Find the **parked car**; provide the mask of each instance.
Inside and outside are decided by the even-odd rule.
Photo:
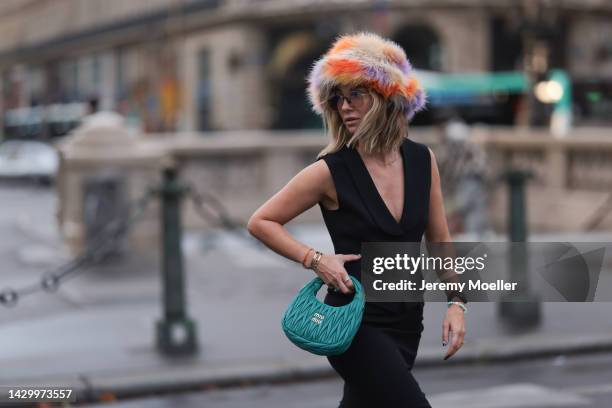
[[[59,159],[58,154],[54,147],[46,143],[29,140],[8,140],[0,144],[0,178],[9,178],[30,179],[45,183],[51,183],[55,178],[58,169]]]

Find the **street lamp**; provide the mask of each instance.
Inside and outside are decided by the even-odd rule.
[[[521,29],[523,48],[523,69],[530,85],[532,85],[528,88],[527,97],[526,121],[528,126],[543,124],[542,117],[546,115],[547,111],[547,107],[542,104],[536,94],[536,90],[534,84],[537,84],[546,78],[549,67],[549,62],[550,50],[546,35],[549,31],[548,25],[542,17],[543,11],[542,0],[520,0],[518,7],[520,8],[523,21]]]
[[[535,95],[538,100],[542,103],[549,104],[556,103],[562,98],[563,94],[563,89],[562,85],[558,82],[553,80],[544,80],[546,81],[541,81],[535,85],[534,90]]]

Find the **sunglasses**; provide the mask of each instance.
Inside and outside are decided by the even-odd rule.
[[[337,91],[332,94],[328,101],[330,105],[338,110],[340,110],[343,105],[346,99],[349,105],[355,109],[359,109],[364,106],[369,96],[368,92],[362,89],[354,89],[350,91],[350,96],[345,96],[341,93]]]

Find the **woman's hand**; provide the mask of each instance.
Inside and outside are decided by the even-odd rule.
[[[344,263],[348,261],[352,261],[360,259],[362,255],[350,254],[323,254],[316,268],[315,273],[328,285],[336,289],[339,289],[342,293],[347,294],[354,292],[354,287],[353,283],[344,267]]]
[[[465,332],[464,310],[459,306],[454,304],[448,307],[443,324],[442,342],[444,347],[448,344],[449,332],[451,332],[453,338],[444,360],[446,360],[456,353],[463,344]]]

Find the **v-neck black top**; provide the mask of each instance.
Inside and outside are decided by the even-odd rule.
[[[404,178],[404,201],[401,219],[399,224],[389,210],[377,189],[372,178],[358,152],[353,148],[345,146],[336,152],[327,154],[317,160],[323,159],[329,167],[335,186],[339,208],[335,210],[328,210],[319,202],[323,218],[333,243],[336,254],[360,254],[362,242],[421,242],[428,221],[431,178],[431,162],[429,150],[425,145],[406,138],[400,148],[403,160]],[[363,323],[393,327],[406,331],[420,333],[423,329],[422,320],[423,302],[366,302]],[[347,295],[328,289],[324,302],[336,306],[348,303],[352,299],[352,295]],[[344,265],[348,273],[361,280],[360,260],[347,262]]]

